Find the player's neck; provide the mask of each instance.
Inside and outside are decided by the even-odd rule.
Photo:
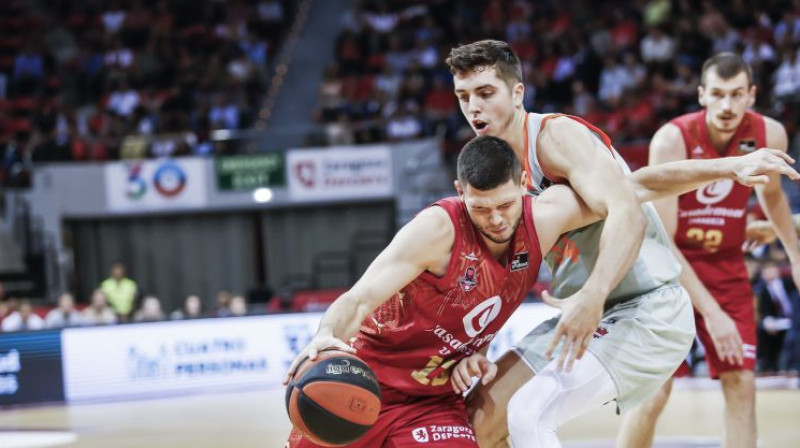
[[[520,109],[513,118],[511,124],[508,128],[505,134],[499,137],[509,143],[520,161],[524,161],[527,156],[526,133],[525,131],[527,123],[527,111]]]
[[[481,235],[484,241],[492,256],[503,265],[505,265],[507,252],[510,245],[510,241],[502,243],[497,243],[488,238],[484,235]]]

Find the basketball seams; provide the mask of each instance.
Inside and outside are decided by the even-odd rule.
[[[378,418],[381,407],[381,390],[374,373],[364,361],[352,354],[336,350],[327,350],[319,353],[318,358],[311,362],[308,357],[300,362],[287,389],[286,400],[287,411],[294,427],[310,441],[321,446],[339,446],[356,441],[366,433]]]

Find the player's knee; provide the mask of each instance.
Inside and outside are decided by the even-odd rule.
[[[723,390],[727,400],[733,400],[737,403],[750,403],[755,401],[755,375],[753,371],[747,370],[737,370],[739,371],[726,372],[720,375]]]
[[[496,445],[507,437],[508,433],[506,419],[506,413],[505,406],[500,403],[496,403],[485,387],[479,386],[470,394],[467,400],[467,407],[472,425],[480,446],[486,446],[491,447]]]

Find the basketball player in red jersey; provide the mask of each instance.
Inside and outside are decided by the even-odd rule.
[[[522,184],[526,178],[512,149],[501,138],[478,137],[465,147],[459,157],[456,189],[460,197],[445,199],[419,213],[396,236],[351,289],[333,303],[323,317],[317,335],[294,361],[285,380],[287,384],[300,361],[307,356],[315,360],[318,351],[329,347],[355,353],[373,367],[382,389],[382,410],[377,423],[362,439],[348,446],[368,448],[417,446],[471,448],[478,447],[462,398],[454,393],[449,379],[453,366],[463,358],[486,349],[498,330],[526,296],[537,277],[543,253],[549,252],[561,233],[594,222],[601,218],[585,206],[571,188],[556,185],[538,198],[523,196]],[[629,177],[638,201],[647,201],[664,194],[677,194],[719,177],[734,178],[745,183],[758,182],[762,173],[777,170],[800,178],[780,157],[763,150],[746,158],[730,158],[721,163],[683,162],[640,171]],[[291,448],[317,447],[294,430],[287,445]],[[487,363],[484,381],[492,380],[492,366]]]
[[[683,269],[680,282],[689,291],[695,310],[698,336],[705,346],[711,377],[720,379],[726,403],[724,448],[756,448],[755,390],[756,334],[753,294],[745,266],[742,247],[745,240],[746,208],[752,189],[735,183],[720,181],[679,197],[660,200],[656,206],[668,231],[673,235]],[[650,144],[650,165],[685,159],[710,159],[747,153],[764,146],[786,151],[787,135],[783,125],[775,120],[748,110],[754,104],[756,91],[749,66],[735,53],[720,53],[707,60],[703,66],[698,94],[703,110],[676,118],[658,130]],[[800,286],[800,253],[788,203],[782,190],[779,176],[771,176],[770,182],[755,188],[758,199],[785,248],[791,262],[794,281]],[[620,433],[620,447],[651,447],[656,421],[667,401],[673,383],[670,379],[655,397],[627,417]]]

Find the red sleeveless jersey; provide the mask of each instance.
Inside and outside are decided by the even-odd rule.
[[[460,198],[447,198],[433,204],[446,210],[454,224],[455,238],[451,257],[446,274],[440,278],[426,271],[387,301],[364,321],[353,345],[358,355],[370,365],[384,389],[391,397],[383,397],[389,401],[407,396],[426,396],[452,394],[449,378],[455,364],[488,344],[522,301],[537,280],[541,259],[538,237],[531,218],[531,200],[524,200],[524,213],[508,251],[505,266],[494,258],[470,219]]]
[[[704,284],[717,299],[724,301],[727,296],[752,296],[742,250],[745,239],[747,205],[752,189],[731,180],[722,180],[679,197],[678,225],[675,237],[676,243]],[[684,115],[670,121],[681,130],[685,145],[687,159],[709,159],[746,154],[766,145],[766,134],[764,117],[748,110],[724,153],[718,152],[711,143],[704,111]]]

